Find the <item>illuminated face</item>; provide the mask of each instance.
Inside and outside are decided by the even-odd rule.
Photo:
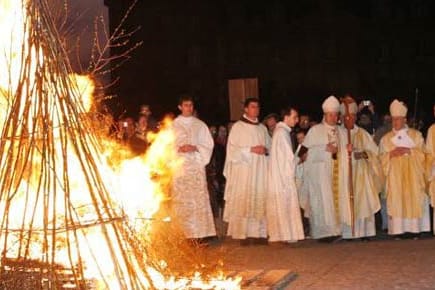
[[[310,125],[310,119],[308,115],[301,115],[300,118],[299,126],[303,129],[308,129]]]
[[[141,105],[140,112],[140,113],[146,116],[149,116],[151,113],[150,109],[148,105],[143,105],[142,107]]]
[[[145,116],[140,116],[138,120],[138,125],[141,127],[146,127],[147,125],[147,117]]]
[[[299,117],[298,112],[292,109],[290,113],[290,115],[286,115],[284,118],[284,122],[291,128],[296,126],[299,121]]]
[[[338,120],[338,112],[325,112],[324,115],[324,119],[326,124],[333,126],[337,124]]]
[[[267,119],[266,122],[266,126],[270,129],[276,128],[275,127],[277,123],[277,120],[273,117],[271,117]]]
[[[193,116],[194,106],[192,101],[183,101],[178,107],[180,111],[182,116],[187,117]]]
[[[404,128],[406,124],[406,118],[404,117],[393,116],[392,119],[392,126],[395,130],[399,130]]]
[[[259,116],[260,108],[259,103],[255,102],[250,102],[247,107],[244,108],[245,113],[249,118],[254,119],[258,117]]]

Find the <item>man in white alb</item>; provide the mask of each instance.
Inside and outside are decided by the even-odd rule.
[[[175,137],[175,145],[178,155],[182,161],[181,167],[174,172],[173,177],[172,208],[178,223],[180,223],[187,238],[192,239],[199,239],[216,235],[215,227],[210,202],[206,178],[205,167],[209,162],[213,150],[214,144],[209,130],[205,123],[193,116],[193,99],[189,96],[185,95],[180,98],[178,107],[181,113],[173,122],[173,130]]]
[[[235,239],[241,239],[243,244],[250,242],[264,242],[258,239],[267,239],[266,207],[267,183],[268,151],[270,146],[270,138],[267,130],[265,126],[258,122],[258,117],[260,108],[258,99],[254,98],[246,98],[244,105],[244,114],[241,119],[233,125],[228,138],[226,159],[224,169],[224,176],[226,177],[224,221],[228,222],[228,235]]]
[[[304,232],[302,222],[295,177],[296,165],[290,134],[291,130],[298,122],[298,113],[295,109],[290,107],[285,110],[283,120],[277,124],[273,133],[272,142],[270,153],[268,189],[266,202],[267,206],[266,210],[267,216],[268,233],[270,242],[293,242],[304,239]]]

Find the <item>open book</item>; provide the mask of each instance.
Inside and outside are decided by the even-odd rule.
[[[392,143],[397,147],[413,148],[416,146],[415,142],[411,139],[407,133],[407,130],[401,130],[397,132],[394,137],[391,138]]]

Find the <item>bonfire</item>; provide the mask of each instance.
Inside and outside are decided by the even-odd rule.
[[[214,267],[205,266],[197,250],[186,244],[170,213],[170,191],[171,173],[180,165],[173,150],[173,137],[168,120],[154,139],[146,155],[126,158],[125,149],[109,138],[104,129],[95,122],[95,74],[78,74],[73,72],[64,35],[59,31],[60,27],[49,0],[0,0],[0,92],[0,245],[1,249],[0,272],[0,288],[5,289],[197,289],[238,289],[240,280],[226,277]]]

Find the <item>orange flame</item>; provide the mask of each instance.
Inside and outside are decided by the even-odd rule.
[[[85,279],[94,279],[96,289],[108,289],[129,288],[116,280],[115,272],[119,271],[128,278],[129,271],[123,263],[117,270],[112,256],[122,259],[123,255],[119,249],[110,249],[107,244],[101,242],[106,234],[117,245],[126,241],[119,241],[111,227],[105,228],[105,234],[101,227],[96,227],[96,222],[112,223],[127,220],[131,224],[136,224],[137,219],[144,222],[137,224],[142,234],[144,224],[149,225],[150,221],[159,209],[161,202],[165,199],[172,172],[181,164],[174,151],[174,137],[168,119],[164,124],[163,128],[158,134],[151,136],[153,142],[146,155],[124,160],[110,160],[114,151],[120,150],[119,145],[104,137],[100,141],[104,150],[90,149],[109,195],[108,202],[119,220],[109,220],[109,217],[101,217],[89,206],[93,201],[90,195],[80,158],[78,152],[60,142],[62,137],[59,128],[63,125],[59,116],[53,116],[53,139],[58,141],[53,151],[53,166],[47,170],[52,170],[61,174],[65,169],[62,152],[67,149],[68,185],[64,179],[59,178],[51,188],[57,194],[50,194],[47,203],[55,210],[46,215],[44,200],[32,192],[38,192],[38,177],[41,173],[41,165],[36,163],[29,170],[27,176],[20,181],[17,192],[10,200],[0,199],[0,212],[10,211],[8,226],[11,232],[32,228],[35,234],[28,237],[31,241],[27,256],[33,259],[40,259],[44,254],[55,257],[55,263],[70,265],[72,260],[77,265],[81,259],[85,267]],[[23,51],[30,51],[30,58],[43,61],[45,57],[35,47],[28,49],[29,25],[26,21],[26,0],[1,0],[0,5],[0,33],[3,37],[0,41],[0,132],[4,129],[7,114],[20,77],[20,67],[26,56]],[[218,273],[215,278],[204,280],[199,272],[189,278],[166,277],[156,269],[144,262],[147,266],[141,270],[151,277],[153,285],[159,289],[240,289],[240,279],[227,279],[223,273]],[[91,108],[95,85],[90,76],[72,74],[67,77],[75,98],[80,112],[88,112]],[[55,250],[47,254],[37,232],[42,229],[57,232],[56,237],[52,237]],[[22,250],[16,246],[23,237],[17,234],[8,236],[7,254],[12,257],[19,257]],[[71,233],[70,227],[80,225],[80,230],[75,231],[77,244],[67,246],[65,242]],[[57,219],[57,228],[47,229],[43,221],[52,221]],[[75,210],[68,217],[62,216],[69,212],[65,199],[73,204]],[[144,274],[141,283],[147,287],[151,286]],[[6,243],[6,236],[2,234],[0,238],[0,244]],[[36,77],[36,67],[31,65],[33,72],[30,76]],[[30,88],[35,80],[31,78],[26,86]],[[27,132],[32,132],[32,123],[28,123]],[[57,89],[53,87],[46,94],[54,93]],[[54,110],[55,103],[51,103],[49,110]],[[69,248],[79,249],[69,252]],[[68,186],[68,192],[62,190]],[[35,155],[42,154],[36,151]],[[34,100],[36,106],[38,100]]]

